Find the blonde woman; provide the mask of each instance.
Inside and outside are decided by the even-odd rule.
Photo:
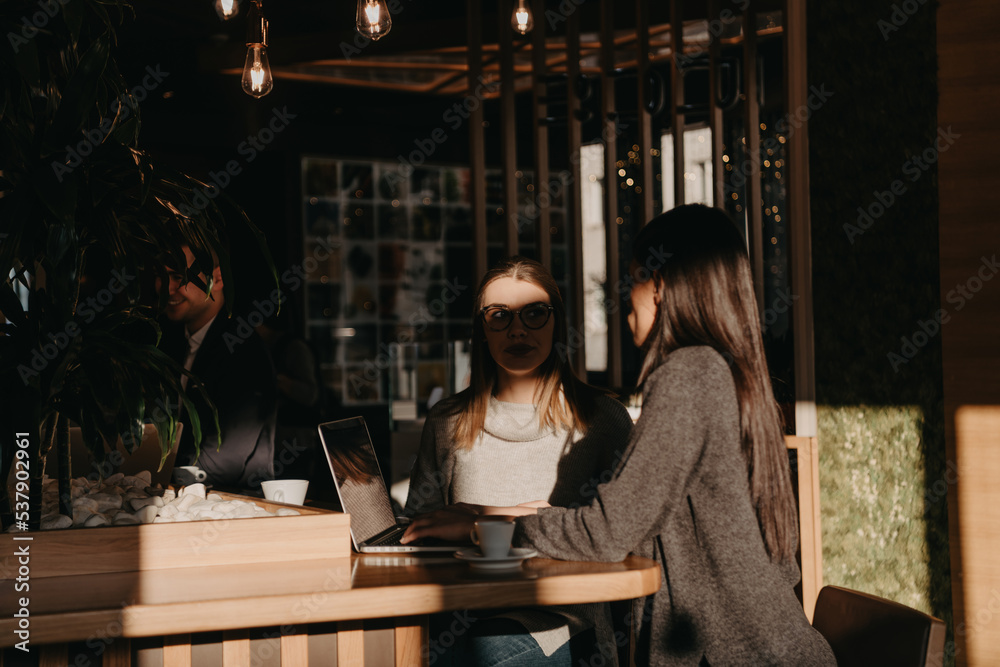
[[[599,483],[611,479],[633,424],[621,403],[577,379],[568,363],[565,311],[555,280],[542,265],[532,260],[516,257],[504,261],[487,273],[479,288],[474,312],[470,388],[435,405],[425,424],[419,456],[413,469],[406,506],[407,513],[441,517],[450,513],[476,514],[480,506],[513,506],[539,500],[555,506],[576,507],[590,502]],[[603,647],[604,660],[615,660],[606,604],[569,607],[513,610],[482,614],[456,646],[455,664],[482,665],[577,664],[579,658],[589,661]]]

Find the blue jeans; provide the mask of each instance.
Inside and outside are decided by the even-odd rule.
[[[434,615],[430,622],[429,664],[434,667],[573,667],[575,657],[589,657],[594,652],[595,634],[592,629],[578,634],[550,656],[546,656],[536,641],[520,623],[506,618],[478,619],[469,612]]]

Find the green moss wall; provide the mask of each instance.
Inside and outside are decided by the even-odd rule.
[[[936,138],[948,136],[937,124],[935,5],[925,0],[808,1],[808,71],[810,83],[835,93],[810,119],[810,161],[816,348],[825,583],[842,585],[894,599],[951,621],[951,603],[944,454],[941,345],[936,315],[942,307],[939,296]],[[950,139],[937,142],[946,150]]]

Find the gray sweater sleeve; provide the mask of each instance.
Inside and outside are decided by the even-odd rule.
[[[429,512],[442,508],[448,504],[447,491],[449,484],[450,466],[445,465],[445,454],[450,443],[450,438],[440,442],[450,429],[452,420],[442,413],[442,409],[432,409],[424,424],[419,452],[410,474],[410,481],[404,514],[408,516]]]
[[[727,410],[722,401],[733,401],[732,375],[720,355],[707,348],[690,348],[691,353],[673,354],[647,380],[644,387],[643,418],[636,425],[623,463],[612,480],[599,486],[591,503],[578,509],[542,508],[537,515],[519,519],[518,541],[525,546],[535,547],[543,555],[562,559],[616,562],[625,559],[656,527],[668,523],[670,514],[681,508],[688,480],[695,472],[703,451],[707,432],[718,413]]]

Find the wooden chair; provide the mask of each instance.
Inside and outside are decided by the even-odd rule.
[[[806,617],[812,620],[816,600],[823,583],[820,507],[818,444],[817,437],[785,436],[796,495],[799,517],[800,562],[801,576],[801,597]]]
[[[840,665],[849,665],[853,667],[935,667],[943,664],[946,626],[942,620],[898,603],[861,592],[834,586],[826,586],[821,590],[816,603],[813,625],[829,642]]]

